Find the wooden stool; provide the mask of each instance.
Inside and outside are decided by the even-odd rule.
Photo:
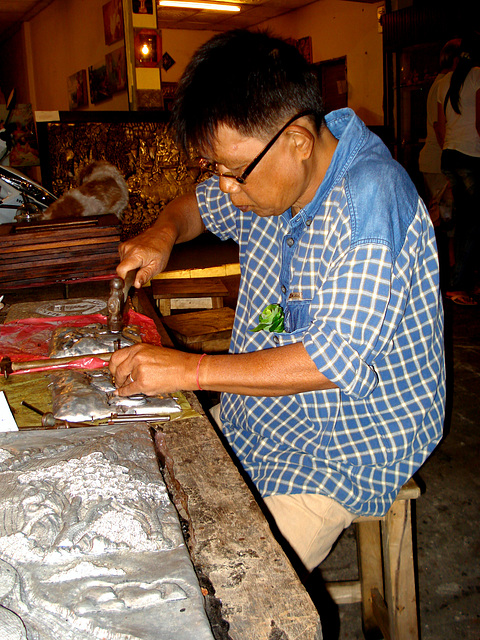
[[[169,316],[172,309],[217,309],[223,307],[223,298],[228,295],[228,290],[220,278],[212,277],[200,277],[195,278],[155,279],[151,281],[153,298],[154,298],[162,316]]]
[[[338,604],[361,602],[363,627],[365,637],[377,637],[380,630],[386,640],[418,640],[417,606],[412,538],[411,513],[411,500],[420,497],[420,489],[413,478],[403,486],[389,511],[382,517],[358,517],[353,521],[356,526],[359,580],[343,582],[329,582],[326,586],[333,600]]]
[[[215,353],[227,351],[229,347],[235,312],[227,306],[222,308],[167,316],[163,319],[163,323],[178,345],[190,351],[197,352]]]

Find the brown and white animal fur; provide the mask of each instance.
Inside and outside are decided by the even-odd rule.
[[[117,168],[105,161],[95,161],[83,168],[79,175],[79,186],[68,191],[43,212],[42,218],[48,220],[71,217],[82,217],[113,213],[120,218],[129,201],[128,187],[123,177]]]

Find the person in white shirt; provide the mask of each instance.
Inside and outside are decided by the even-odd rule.
[[[455,264],[452,271],[446,294],[454,303],[465,305],[476,305],[477,301],[469,293],[476,293],[474,277],[478,266],[480,251],[480,46],[479,33],[462,40],[461,52],[455,70],[447,74],[438,84],[437,105],[438,124],[437,131],[438,141],[442,146],[441,169],[451,184],[454,202],[455,244]]]
[[[453,204],[451,190],[448,180],[441,170],[441,159],[442,149],[438,141],[436,131],[438,127],[438,120],[437,97],[439,84],[448,72],[452,71],[460,53],[461,39],[454,39],[446,43],[441,51],[439,60],[440,70],[429,90],[426,107],[427,123],[427,133],[425,143],[419,154],[419,168],[423,175],[425,191],[425,200],[434,226],[439,226],[442,220],[446,222],[451,221]]]

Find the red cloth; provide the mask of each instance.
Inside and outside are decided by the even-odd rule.
[[[107,318],[102,313],[78,316],[67,316],[52,318],[30,318],[12,321],[0,326],[0,357],[9,356],[13,362],[36,360],[49,357],[50,342],[54,331],[60,327],[80,327],[95,323],[106,324]],[[135,325],[140,327],[140,332],[143,342],[156,345],[161,345],[161,339],[154,322],[149,318],[132,310],[128,310],[128,325]],[[106,366],[106,362],[94,356],[86,356],[80,360],[67,366],[71,368],[83,368],[92,369]],[[34,370],[40,371],[59,367],[52,366]]]

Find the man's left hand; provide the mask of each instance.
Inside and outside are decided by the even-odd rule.
[[[114,377],[118,396],[126,396],[141,393],[150,396],[182,390],[196,388],[194,370],[199,356],[167,348],[145,344],[139,344],[121,349],[112,354],[109,365],[109,369]]]

